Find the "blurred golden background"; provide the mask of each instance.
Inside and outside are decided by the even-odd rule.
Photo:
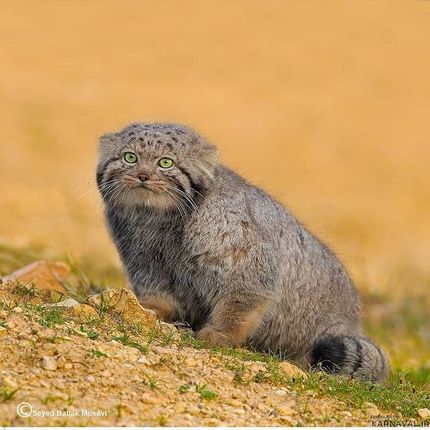
[[[417,1],[199,1],[103,1],[3,1],[0,19],[0,159],[0,240],[14,246],[42,244],[53,252],[64,253],[108,267],[119,264],[105,228],[94,179],[98,136],[136,120],[179,121],[193,126],[219,146],[224,162],[289,206],[308,227],[334,248],[351,272],[365,298],[367,321],[375,334],[404,365],[417,366],[428,362],[430,338],[429,316],[430,252],[430,3]],[[392,341],[402,331],[412,334],[393,346]]]

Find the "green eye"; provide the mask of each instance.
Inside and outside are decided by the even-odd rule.
[[[172,167],[173,167],[174,163],[172,159],[166,157],[162,157],[158,162],[158,164],[161,168],[166,169],[168,169]]]
[[[131,164],[135,164],[137,161],[137,155],[135,153],[131,152],[128,152],[124,153],[124,159],[126,163]]]

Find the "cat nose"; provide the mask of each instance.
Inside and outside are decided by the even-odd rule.
[[[142,182],[146,182],[149,178],[149,175],[146,173],[142,173],[144,172],[137,174],[137,178]]]

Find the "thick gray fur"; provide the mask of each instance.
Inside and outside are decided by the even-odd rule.
[[[119,132],[101,137],[97,181],[104,200],[107,223],[135,293],[143,303],[148,296],[159,294],[173,297],[178,304],[174,318],[188,322],[196,332],[210,325],[217,305],[231,303],[232,309],[253,309],[253,303],[265,304],[256,324],[248,334],[244,343],[259,350],[272,352],[296,361],[301,365],[349,375],[364,380],[380,382],[387,377],[389,369],[386,357],[378,347],[362,334],[361,322],[361,308],[356,289],[342,264],[328,248],[304,228],[287,209],[267,194],[218,162],[216,149],[189,127],[176,124],[131,124]],[[124,175],[135,177],[142,171],[153,179],[156,189],[148,190],[124,184]],[[169,171],[159,170],[156,160],[167,155],[175,160],[175,167]],[[131,150],[139,156],[138,165],[130,166],[123,162],[123,153]]]

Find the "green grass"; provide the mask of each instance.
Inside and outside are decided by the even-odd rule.
[[[46,310],[45,308],[42,308],[41,315],[39,322],[42,326],[47,327],[52,327],[56,325],[61,325],[65,323],[65,321],[61,310],[59,309]]]
[[[4,403],[5,402],[11,400],[15,394],[19,389],[20,388],[12,389],[8,387],[3,387],[1,388],[0,389],[0,397]]]
[[[178,390],[180,394],[182,394],[186,393],[190,391],[192,387],[190,384],[182,384],[179,388]]]
[[[328,395],[342,400],[351,405],[359,408],[363,408],[366,402],[373,403],[379,408],[387,412],[400,412],[404,417],[417,418],[417,409],[430,407],[430,392],[421,386],[418,386],[406,378],[406,375],[395,373],[392,375],[386,385],[377,385],[356,381],[342,377],[336,377],[320,373],[310,374],[308,380],[300,382],[301,388],[306,390],[310,389],[322,396]]]
[[[133,340],[131,336],[127,333],[124,333],[120,336],[114,336],[111,338],[121,343],[126,346],[132,347],[137,349],[141,352],[145,353],[148,351],[148,347],[140,344],[140,343]]]
[[[59,396],[51,395],[53,394],[49,394],[42,399],[42,403],[45,405],[49,405],[52,401],[53,402],[60,400],[63,400],[63,397]]]
[[[105,358],[109,356],[105,353],[101,351],[94,349],[91,350],[91,351],[93,355],[99,358]]]
[[[159,415],[156,420],[157,420],[158,425],[161,427],[162,427],[166,426],[168,421],[167,422],[167,418],[163,415]]]
[[[194,387],[196,388],[196,392],[199,394],[201,399],[206,400],[212,400],[218,397],[218,394],[208,389],[206,384],[200,385],[198,384]]]
[[[87,337],[92,340],[94,340],[98,338],[99,336],[99,334],[95,331],[90,328],[88,328],[84,327],[81,323],[80,330],[81,332],[86,333]]]
[[[404,372],[405,378],[411,382],[416,384],[425,386],[429,391],[430,393],[430,367],[422,366],[417,369],[410,369],[403,371],[402,371],[398,369],[396,373],[400,373]]]
[[[154,390],[158,387],[159,383],[154,377],[151,377],[145,374],[143,374],[142,377],[142,382],[151,389]]]

